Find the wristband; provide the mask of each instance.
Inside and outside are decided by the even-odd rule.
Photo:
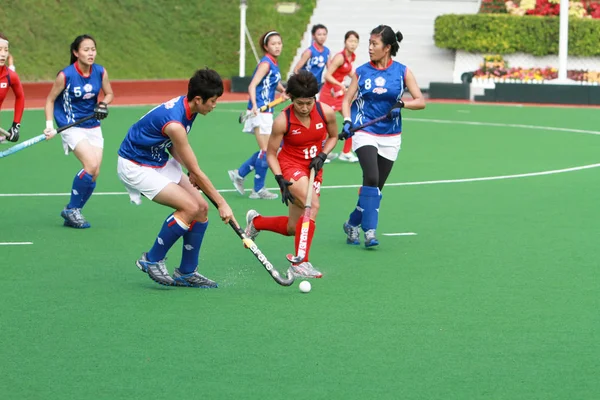
[[[49,129],[54,129],[53,121],[49,120],[47,121],[46,122],[46,128]]]
[[[351,118],[349,117],[345,117],[344,120],[344,122],[351,122]]]

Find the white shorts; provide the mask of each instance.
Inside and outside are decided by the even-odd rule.
[[[62,142],[65,153],[67,155],[75,149],[79,142],[85,139],[91,145],[102,149],[104,146],[104,141],[100,127],[88,128],[73,127],[66,130],[61,133]]]
[[[372,146],[376,147],[379,155],[392,161],[395,161],[401,148],[401,134],[391,136],[389,135],[378,135],[369,133],[362,131],[357,131],[352,137],[352,150],[355,151],[359,148],[365,146]]]
[[[173,158],[169,159],[165,166],[161,168],[154,168],[147,166],[140,165],[119,156],[117,172],[120,179],[125,186],[129,195],[131,202],[137,205],[141,204],[141,194],[151,200],[157,195],[170,183],[179,184],[183,172],[180,164]]]
[[[259,126],[259,134],[271,134],[273,123],[273,113],[259,113],[258,115],[250,117],[244,122],[243,132],[248,133],[254,134],[254,128]],[[247,110],[246,115],[250,114],[251,112]]]

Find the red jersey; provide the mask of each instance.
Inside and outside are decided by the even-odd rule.
[[[345,50],[341,51],[343,52],[337,53],[342,55],[344,59],[344,63],[334,71],[332,73],[333,78],[340,82],[343,82],[344,78],[349,75],[352,71],[352,63],[355,61],[356,55],[353,53],[350,58],[346,56]],[[323,90],[324,91],[330,92],[332,88],[334,93],[338,92],[344,88],[335,86],[328,82],[325,82]]]
[[[296,166],[308,167],[313,158],[321,152],[328,133],[326,120],[320,103],[316,101],[310,113],[310,125],[308,128],[302,124],[293,111],[293,104],[287,107],[282,111],[285,113],[287,121],[287,128],[283,138],[283,144],[279,153],[278,158],[280,164],[285,163],[292,163]]]
[[[0,110],[10,88],[13,90],[15,97],[15,104],[13,121],[20,124],[24,109],[24,92],[19,78],[16,73],[5,66],[1,66],[0,69]]]

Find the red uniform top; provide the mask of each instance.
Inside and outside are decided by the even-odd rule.
[[[23,89],[17,73],[4,66],[0,67],[0,68],[0,109],[2,108],[2,104],[6,97],[10,87],[13,91],[15,96],[14,116],[13,121],[20,124],[23,113],[25,100]]]
[[[309,165],[313,158],[322,152],[324,144],[328,133],[326,119],[321,106],[320,102],[316,102],[310,113],[310,125],[308,128],[302,124],[293,111],[293,104],[287,107],[282,111],[285,113],[287,121],[287,128],[283,138],[283,144],[279,153],[278,158],[282,171],[283,176],[287,179],[292,179],[296,181],[302,176],[308,176],[309,172]],[[315,178],[315,182],[321,183],[322,177],[322,168]]]
[[[342,55],[344,59],[344,63],[340,66],[334,71],[332,73],[333,78],[334,78],[340,82],[343,82],[344,78],[352,72],[352,63],[355,61],[356,55],[353,53],[350,58],[346,56],[345,50],[341,51],[343,52],[337,53]],[[333,93],[336,93],[342,91],[343,96],[343,87],[334,85],[326,81],[323,88],[323,92],[330,93],[334,88]]]
[[[297,117],[293,110],[293,105],[286,107],[283,112],[286,114],[287,124],[287,128],[283,138],[283,144],[278,157],[279,161],[293,161],[294,163],[308,167],[312,159],[322,151],[324,142],[327,136],[327,125],[320,102],[316,102],[310,113],[310,125],[307,129]]]

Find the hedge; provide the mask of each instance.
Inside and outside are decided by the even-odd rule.
[[[521,52],[539,56],[558,54],[559,36],[559,17],[518,16],[497,14],[480,14],[460,15],[450,14],[436,17],[434,39],[437,47],[442,48],[472,52],[507,54]],[[569,22],[569,55],[576,56],[600,56],[600,19],[583,19],[571,18]]]

